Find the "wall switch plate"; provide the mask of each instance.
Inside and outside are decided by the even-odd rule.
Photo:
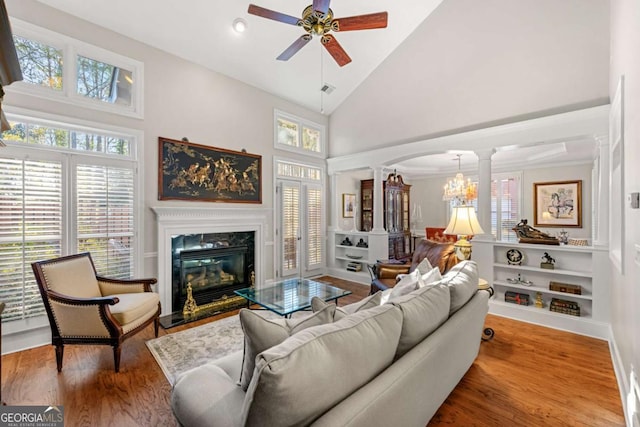
[[[629,194],[630,205],[632,209],[636,209],[640,208],[640,193],[638,192],[634,192]]]

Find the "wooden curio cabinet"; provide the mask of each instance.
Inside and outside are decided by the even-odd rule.
[[[410,256],[410,243],[411,239],[410,226],[410,185],[404,183],[401,176],[391,172],[383,184],[383,224],[389,235],[389,259],[402,259]],[[373,188],[374,180],[361,180],[361,217],[362,231],[370,231],[373,227],[373,198],[376,193]]]

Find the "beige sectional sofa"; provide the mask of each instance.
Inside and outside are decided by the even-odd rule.
[[[477,357],[485,318],[488,311],[488,292],[476,292],[478,280],[476,263],[465,261],[455,267],[440,280],[420,286],[408,293],[371,308],[363,309],[361,303],[351,315],[346,307],[337,321],[304,329],[257,355],[252,375],[245,392],[239,383],[243,362],[243,352],[233,354],[186,372],[176,382],[172,395],[172,410],[182,426],[390,426],[425,426]]]

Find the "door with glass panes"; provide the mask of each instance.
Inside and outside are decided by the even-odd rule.
[[[317,184],[288,180],[277,180],[277,187],[277,237],[279,266],[276,273],[278,278],[299,277],[307,277],[318,273],[323,266],[322,199],[322,186]]]

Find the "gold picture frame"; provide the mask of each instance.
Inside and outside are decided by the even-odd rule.
[[[342,195],[342,214],[343,218],[354,218],[355,214],[356,200],[356,194],[344,193]]]
[[[262,177],[261,156],[254,154],[209,146],[159,137],[158,142],[159,153],[158,178],[158,200],[179,200],[236,203],[262,203]]]
[[[582,180],[574,180],[572,181],[563,181],[534,183],[534,227],[571,227],[582,228]]]

